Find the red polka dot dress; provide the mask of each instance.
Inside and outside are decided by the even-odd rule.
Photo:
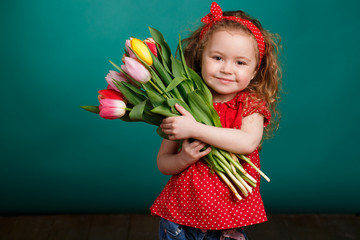
[[[179,174],[172,176],[150,209],[152,214],[179,224],[201,229],[218,230],[234,228],[255,224],[267,221],[265,210],[260,194],[260,175],[251,166],[246,163],[242,162],[244,169],[252,176],[256,179],[258,183],[251,194],[239,201],[231,191],[216,174],[212,172],[203,160],[200,160]],[[223,127],[230,128],[240,129],[242,118],[250,115],[254,113],[259,113],[263,115],[265,119],[263,127],[267,126],[270,120],[270,112],[266,107],[264,103],[255,103],[248,92],[241,92],[235,96],[232,100],[224,103],[214,103],[214,106],[218,113]],[[258,149],[247,155],[256,166],[260,168],[260,163]]]

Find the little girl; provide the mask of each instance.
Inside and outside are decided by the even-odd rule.
[[[242,200],[238,200],[224,183],[201,159],[211,151],[210,145],[233,153],[246,154],[256,166],[260,167],[258,149],[264,134],[268,137],[275,125],[279,116],[276,106],[278,101],[280,84],[280,70],[277,58],[278,45],[276,36],[263,29],[258,21],[251,18],[242,11],[223,12],[217,4],[213,3],[209,14],[202,19],[204,25],[197,30],[186,40],[185,55],[188,65],[201,75],[211,91],[213,96],[213,104],[219,115],[223,128],[209,126],[198,122],[184,109],[176,104],[176,108],[183,116],[165,118],[160,126],[170,139],[163,139],[157,158],[158,169],[164,174],[173,175],[151,208],[152,214],[160,216],[160,239],[247,239],[242,227],[263,222],[267,219],[260,193],[258,184],[251,194]],[[243,163],[244,169],[259,182],[261,177],[250,165]],[[178,143],[172,140],[183,140],[181,151]],[[271,112],[273,116],[269,127]]]

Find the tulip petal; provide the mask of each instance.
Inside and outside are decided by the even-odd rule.
[[[121,100],[109,99],[101,99],[100,101],[100,105],[104,108],[126,108],[126,104],[122,101]]]
[[[131,48],[131,43],[130,45],[131,38],[130,40],[126,40],[125,44],[127,52],[131,58],[136,58],[135,54],[132,52],[130,48]]]
[[[127,83],[127,80],[124,74],[120,72],[110,70],[106,77],[105,78],[110,87],[110,89],[112,89],[119,92],[121,91],[116,87],[114,83],[114,79],[118,81],[126,81]]]
[[[156,43],[153,38],[147,38],[145,41],[146,44],[152,53],[153,53],[156,58],[157,56],[157,54]]]
[[[148,82],[151,78],[151,75],[149,71],[139,62],[135,59],[127,57],[125,57],[125,66],[121,68],[135,80],[139,82],[144,83]]]
[[[99,113],[100,117],[111,120],[120,118],[125,115],[125,109],[115,108],[103,108]]]
[[[148,48],[144,42],[136,38],[133,38],[130,40],[131,48],[137,55],[139,57],[150,66],[153,64],[153,61],[150,53]]]
[[[102,99],[113,99],[124,100],[124,96],[120,92],[110,89],[104,89],[97,92],[101,95],[99,95],[99,100]]]
[[[102,118],[109,119],[115,119],[120,118],[125,115],[126,109],[125,111],[126,105],[123,101],[119,100],[109,99],[101,99],[100,101],[99,112],[100,110],[99,114]]]

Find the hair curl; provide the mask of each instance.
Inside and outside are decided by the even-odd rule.
[[[249,15],[242,11],[227,11],[222,13],[225,16],[234,16],[249,20],[260,29],[263,36],[265,44],[265,52],[260,66],[255,76],[245,90],[251,93],[249,96],[256,96],[255,101],[265,101],[272,114],[272,119],[268,127],[264,131],[264,137],[269,139],[278,127],[281,115],[278,109],[278,104],[280,100],[282,74],[278,57],[281,48],[280,41],[280,36],[277,34],[273,34],[263,28],[258,20],[250,17]],[[241,30],[248,33],[256,42],[255,38],[249,29],[243,25],[237,22],[229,20],[221,20],[212,26],[205,34],[202,40],[200,40],[200,33],[203,27],[203,25],[196,30],[187,38],[183,40],[184,49],[184,53],[188,66],[194,69],[201,77],[201,67],[202,55],[205,47],[212,34],[216,31],[221,30]],[[257,59],[259,59],[259,54],[257,51]]]

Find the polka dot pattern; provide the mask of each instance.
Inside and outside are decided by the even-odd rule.
[[[232,228],[236,228],[263,222],[267,220],[266,214],[260,193],[260,176],[248,163],[242,163],[245,170],[259,182],[251,194],[242,200],[238,200],[229,189],[217,175],[211,171],[204,161],[200,160],[179,174],[172,176],[150,209],[152,214],[182,225],[203,229],[219,230]],[[266,107],[265,109],[263,104],[255,104],[249,99],[250,94],[244,92],[239,94],[233,99],[225,103],[214,103],[214,107],[218,112],[223,126],[229,125],[235,128],[241,128],[241,121],[236,120],[256,112],[263,114],[267,120],[264,124],[265,127],[270,119],[270,113]],[[256,150],[248,156],[255,165],[260,168],[260,163],[258,150]]]
[[[200,39],[202,39],[206,32],[215,24],[223,19],[225,19],[235,21],[247,27],[252,33],[257,41],[259,53],[259,65],[257,66],[260,66],[264,53],[265,49],[265,45],[263,36],[260,31],[251,21],[233,16],[223,16],[223,12],[219,5],[215,2],[213,2],[210,8],[210,13],[201,19],[201,22],[205,23],[205,25],[202,30],[200,34]]]

